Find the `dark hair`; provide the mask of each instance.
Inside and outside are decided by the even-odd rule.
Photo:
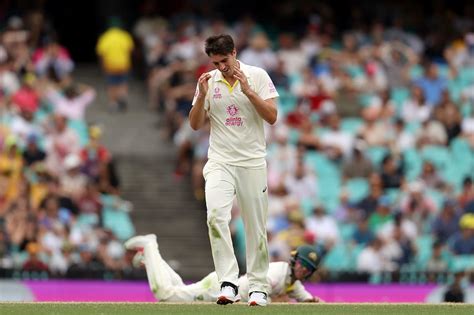
[[[232,53],[235,47],[234,42],[231,36],[227,34],[222,34],[220,35],[212,36],[207,38],[205,42],[205,51],[208,56],[215,55],[227,55]]]

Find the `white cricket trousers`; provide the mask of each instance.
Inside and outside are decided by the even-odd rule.
[[[258,291],[268,293],[267,275],[269,266],[269,258],[267,240],[266,226],[268,207],[267,172],[266,168],[252,169],[229,165],[212,161],[208,161],[204,168],[203,173],[205,180],[205,191],[207,210],[207,221],[212,252],[215,268],[220,283],[229,282],[237,285],[239,273],[237,260],[234,252],[229,224],[231,219],[231,212],[234,198],[236,195],[245,229],[247,274],[249,284],[249,292]]]
[[[176,302],[184,302],[203,301],[214,302],[217,298],[220,286],[215,272],[211,273],[200,281],[189,285],[184,284],[181,278],[166,262],[161,256],[156,242],[150,242],[144,246],[145,265],[150,288],[156,299],[161,301]]]

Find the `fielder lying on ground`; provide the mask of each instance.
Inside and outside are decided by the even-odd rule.
[[[211,273],[198,282],[186,285],[181,278],[166,262],[160,255],[155,234],[149,234],[144,236],[136,236],[128,240],[125,244],[126,249],[137,251],[138,258],[145,266],[151,291],[159,301],[174,302],[191,302],[196,301],[215,302],[220,292],[220,285],[215,271]],[[270,289],[269,298],[285,295],[299,302],[320,302],[319,298],[309,293],[304,287],[302,281],[309,278],[318,268],[320,261],[320,254],[316,248],[308,245],[304,245],[297,248],[290,263],[284,262],[271,262],[267,278]],[[242,301],[247,301],[249,287],[246,275],[239,277],[238,286],[238,292]]]

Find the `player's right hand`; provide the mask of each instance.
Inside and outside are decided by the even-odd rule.
[[[198,80],[199,96],[204,96],[207,94],[209,87],[208,81],[211,77],[211,75],[207,72],[201,75]]]

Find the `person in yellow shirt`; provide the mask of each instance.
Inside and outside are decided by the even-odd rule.
[[[0,172],[5,179],[7,179],[6,189],[6,193],[4,197],[8,200],[12,200],[18,197],[19,191],[20,183],[22,179],[23,169],[23,161],[22,156],[17,146],[17,140],[13,135],[9,135],[6,140],[4,145],[4,149],[2,153],[0,153]]]
[[[110,104],[113,109],[125,110],[127,106],[128,86],[128,76],[131,66],[131,57],[134,46],[133,40],[131,36],[128,32],[121,28],[122,22],[118,17],[112,17],[109,22],[109,28],[99,37],[96,48],[96,53],[100,58],[102,67],[107,79],[107,90]]]

